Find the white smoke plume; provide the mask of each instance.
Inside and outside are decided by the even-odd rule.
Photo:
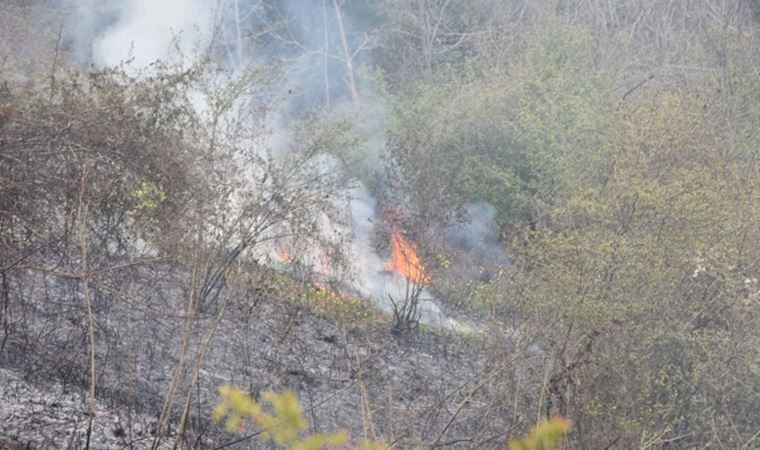
[[[213,8],[204,0],[126,0],[118,7],[118,20],[93,42],[93,60],[97,66],[114,66],[133,57],[136,67],[143,67],[158,60],[171,60],[180,56],[174,50],[175,44],[182,54],[191,54],[196,46],[208,39],[212,28]]]
[[[174,62],[183,55],[190,55],[200,46],[207,42],[213,28],[215,3],[208,0],[49,0],[54,4],[62,4],[70,13],[64,27],[64,34],[68,46],[83,65],[101,67],[117,66],[130,60],[133,68],[144,68],[155,61]]]
[[[316,0],[297,0],[262,3],[266,5],[280,7],[285,19],[282,35],[262,42],[248,40],[237,31],[241,13],[263,2],[196,0],[111,0],[101,3],[91,0],[61,0],[75,3],[76,19],[71,22],[81,25],[68,31],[70,39],[89,64],[99,67],[117,66],[128,60],[132,68],[143,69],[158,60],[172,63],[183,62],[209,44],[212,36],[225,38],[228,54],[223,56],[232,61],[230,71],[240,70],[242,65],[250,67],[285,66],[284,76],[272,88],[271,97],[280,103],[270,104],[265,126],[269,129],[268,152],[278,158],[286,157],[294,144],[293,121],[307,116],[316,110],[331,111],[333,117],[353,123],[355,132],[360,133],[362,145],[358,155],[351,155],[352,161],[368,179],[382,177],[388,159],[384,156],[388,107],[370,79],[358,80],[363,90],[361,100],[350,94],[346,81],[346,65],[339,59],[341,38],[338,34],[337,14],[324,6],[333,3]],[[375,199],[360,183],[356,182],[350,191],[335,196],[336,202],[343,199],[349,217],[336,221],[324,213],[315,220],[327,243],[342,243],[352,264],[352,284],[355,290],[374,301],[383,310],[391,310],[389,296],[399,299],[404,297],[406,279],[386,270],[386,260],[378,255],[373,244],[374,227],[378,219]],[[432,293],[423,290],[421,320],[446,329],[464,329],[461,325],[446,316],[436,304]],[[320,250],[301,250],[301,256],[319,271],[331,272],[323,262]],[[464,235],[488,235],[476,224],[454,236],[468,245]],[[339,166],[338,161],[324,154],[319,160],[325,171],[332,171]],[[269,11],[265,8],[246,16],[262,22]],[[343,14],[343,27],[353,36],[351,17]],[[352,42],[352,51],[359,55],[363,42]],[[202,100],[197,100],[199,112],[203,111]],[[271,252],[275,256],[279,249],[273,248]],[[255,27],[257,23],[251,22],[246,26]],[[473,208],[472,217],[479,213]]]
[[[479,202],[467,205],[464,220],[450,228],[448,232],[448,239],[451,244],[467,254],[476,264],[486,267],[504,266],[510,262],[501,248],[501,241],[495,221],[496,211],[493,206],[485,202]]]

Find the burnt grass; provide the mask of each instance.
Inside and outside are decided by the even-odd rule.
[[[504,446],[511,430],[532,419],[513,415],[515,379],[520,376],[509,358],[515,352],[508,340],[480,333],[464,335],[423,327],[395,334],[389,319],[335,321],[261,282],[237,286],[229,286],[229,305],[200,367],[197,388],[192,394],[189,423],[179,439],[182,448],[269,448],[253,435],[228,433],[211,419],[220,386],[228,384],[245,390],[255,397],[267,390],[296,392],[314,432],[349,431],[355,443],[370,437],[399,448],[491,448]],[[187,324],[188,272],[175,265],[154,263],[110,274],[93,283],[96,331],[97,408],[91,448],[150,448],[158,415],[178,363]],[[6,386],[0,408],[0,448],[82,448],[89,381],[86,306],[78,281],[42,272],[17,272],[11,284],[11,318],[0,360],[0,384]],[[176,426],[203,343],[222,303],[221,296],[195,314],[185,362],[173,401],[172,415],[164,445],[177,439]]]

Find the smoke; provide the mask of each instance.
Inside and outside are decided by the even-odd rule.
[[[130,60],[132,68],[141,69],[159,60],[166,62],[177,62],[208,42],[213,28],[215,5],[209,0],[49,0],[54,4],[62,4],[70,13],[65,28],[65,43],[76,56],[79,63],[87,66],[93,65],[99,68],[117,66]]]
[[[350,245],[350,252],[356,268],[354,287],[364,296],[373,300],[383,311],[390,312],[394,309],[390,298],[401,299],[405,298],[407,279],[397,274],[389,272],[386,268],[386,261],[379,256],[374,250],[372,239],[374,231],[377,203],[370,194],[362,187],[357,187],[352,191],[351,214],[353,226],[353,240]],[[421,292],[420,321],[444,329],[449,330],[468,331],[470,328],[447,316],[435,302],[433,296],[426,288]]]
[[[184,54],[189,54],[201,43],[207,40],[212,26],[212,8],[205,0],[125,0],[116,11],[118,20],[93,42],[92,57],[95,64],[99,66],[114,66],[133,57],[135,67],[143,67],[158,60],[170,61]]]
[[[389,159],[386,152],[389,103],[375,86],[374,78],[361,69],[369,34],[355,27],[353,18],[345,10],[338,14],[331,0],[160,0],[107,0],[60,0],[74,2],[75,20],[68,36],[80,56],[97,67],[117,66],[129,59],[130,67],[141,70],[158,60],[166,62],[185,62],[211,43],[212,36],[216,41],[214,48],[232,73],[246,68],[259,68],[274,80],[264,96],[269,99],[264,125],[268,132],[265,150],[278,159],[285,159],[298,144],[294,129],[299,120],[319,114],[333,121],[349,123],[359,142],[348,154],[329,148],[335,157],[324,154],[318,157],[319,171],[332,172],[340,166],[339,160],[352,166],[351,172],[357,180],[347,192],[334,194],[335,202],[342,202],[348,217],[337,220],[323,211],[316,215],[315,224],[327,246],[342,244],[351,263],[351,282],[354,289],[386,311],[392,308],[389,298],[401,299],[405,297],[406,279],[386,270],[386,261],[378,255],[373,241],[378,205],[365,184],[382,188]],[[451,234],[462,245],[487,252],[468,237],[484,242],[491,238],[484,224],[474,219],[489,212],[473,208],[471,225]],[[447,329],[464,329],[443,313],[428,290],[423,290],[421,309],[422,321]],[[324,252],[313,247],[299,250],[302,259],[325,278],[335,275],[324,261]],[[204,112],[202,95],[198,95],[198,113]],[[273,67],[283,69],[275,77]],[[277,256],[278,248],[272,248],[270,254]],[[257,33],[267,27],[267,33]]]
[[[477,266],[488,268],[507,265],[509,261],[502,249],[500,238],[495,221],[496,211],[493,206],[485,202],[480,202],[467,205],[464,220],[449,228],[447,235],[449,243],[465,253]]]

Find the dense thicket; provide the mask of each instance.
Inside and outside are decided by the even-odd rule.
[[[476,295],[505,327],[519,322],[522,338],[539,340],[550,356],[546,382],[546,414],[561,413],[574,419],[573,447],[602,448],[611,443],[622,448],[660,448],[753,447],[759,418],[752,410],[758,399],[757,316],[758,156],[757,40],[760,29],[751,14],[752,2],[482,2],[419,2],[418,7],[388,14],[388,21],[406,33],[389,34],[389,50],[410,58],[384,58],[391,82],[399,85],[398,116],[393,147],[404,172],[419,187],[410,194],[432,218],[465,202],[486,200],[496,208],[511,264],[497,279],[480,287]],[[473,23],[461,22],[475,12],[483,15]]]

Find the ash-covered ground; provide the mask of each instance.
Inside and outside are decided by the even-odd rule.
[[[183,359],[171,401],[170,421],[161,445],[177,443],[183,448],[267,448],[258,439],[227,433],[210,419],[222,384],[243,388],[255,397],[265,390],[297,392],[314,432],[348,430],[356,442],[369,437],[402,448],[470,448],[504,442],[510,430],[521,418],[512,418],[510,391],[517,370],[500,356],[506,354],[509,343],[482,335],[453,334],[424,327],[401,334],[392,332],[388,317],[349,321],[331,320],[292,299],[276,297],[265,282],[230,288],[229,306],[201,363],[197,365],[204,342],[220,310],[221,299],[202,308],[189,326],[185,310],[187,275],[181,268],[157,264],[133,270],[119,294],[95,289],[97,401],[90,448],[150,448],[154,441],[157,420],[179,362]],[[82,297],[74,281],[29,273],[15,305],[14,324],[0,359],[1,441],[7,448],[85,448],[90,367],[87,346],[87,321]],[[178,438],[176,426],[189,393],[191,406],[185,431]],[[198,368],[197,389],[190,390],[194,369]],[[189,329],[186,354],[182,357],[183,335]]]

